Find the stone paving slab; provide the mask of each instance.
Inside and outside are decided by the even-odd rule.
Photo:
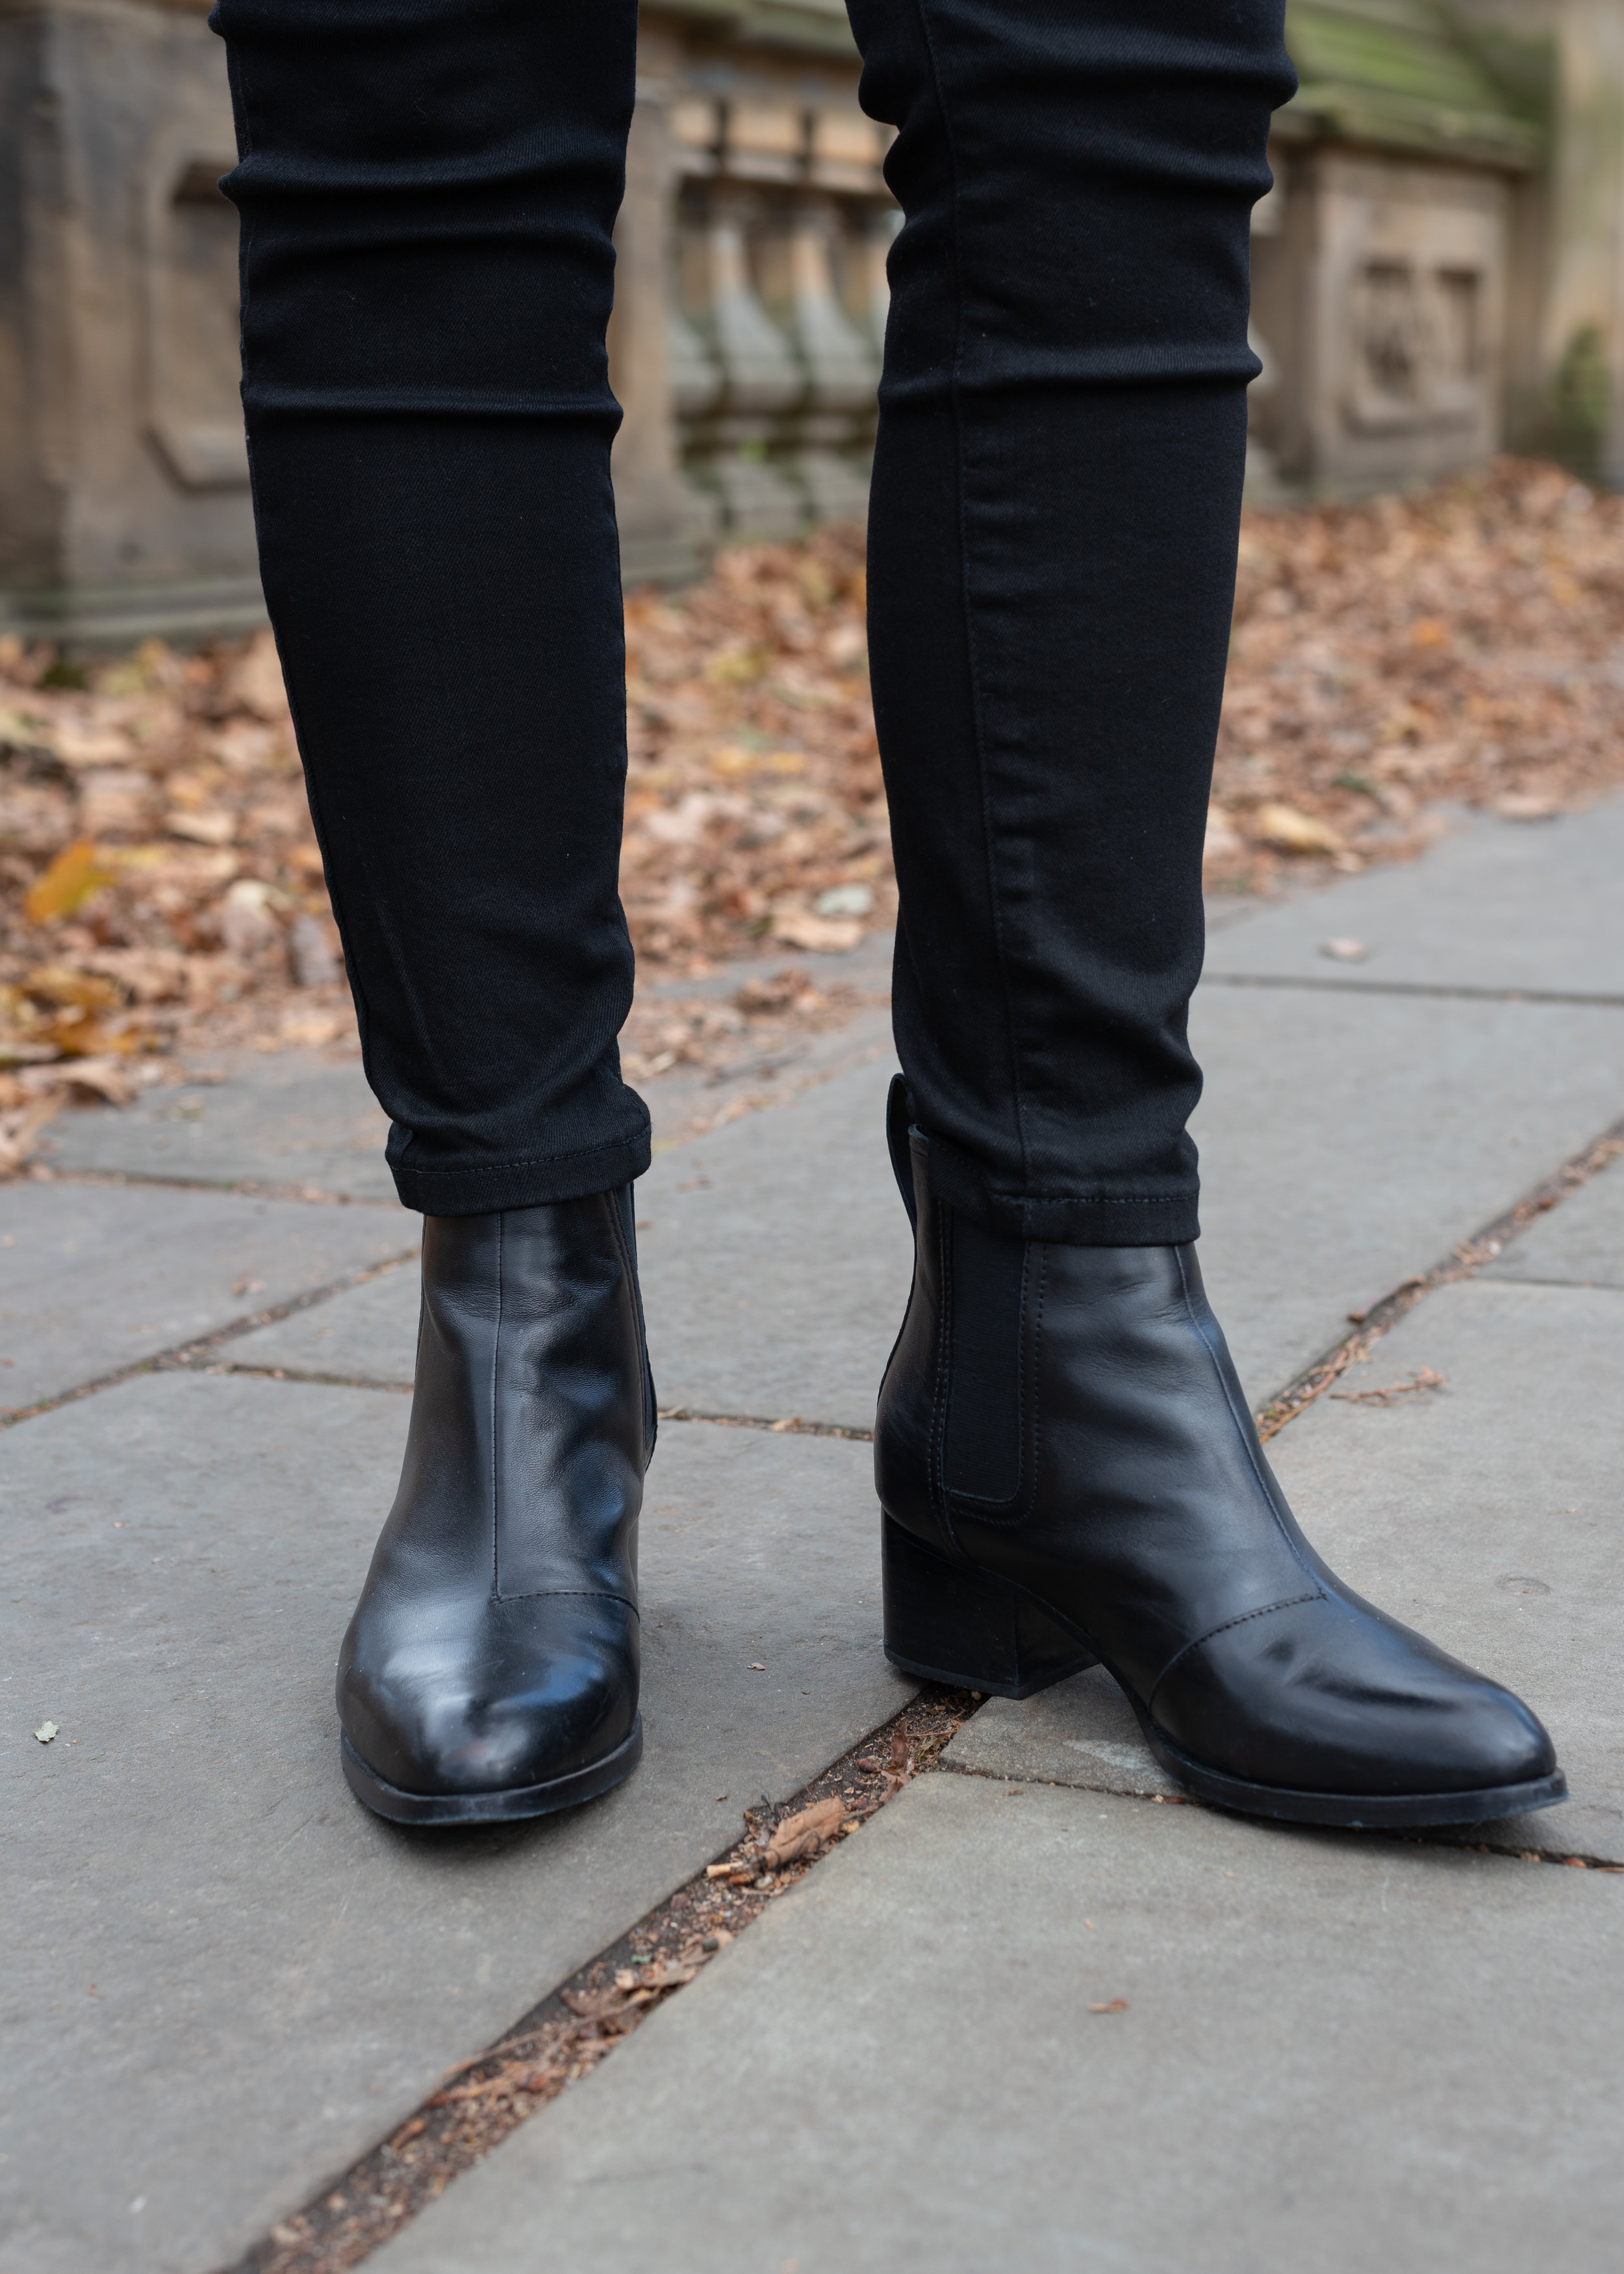
[[[308,1050],[232,1056],[225,1081],[150,1088],[127,1108],[84,1110],[64,1115],[52,1125],[39,1156],[56,1170],[73,1173],[103,1173],[185,1183],[266,1185],[350,1199],[395,1202],[395,1188],[382,1156],[388,1124],[366,1086],[358,1058],[334,1060]]]
[[[1259,1405],[1348,1331],[1348,1313],[1365,1307],[1408,1273],[1428,1268],[1624,1114],[1624,1012],[1568,1006],[1204,987],[1195,998],[1191,1031],[1208,1080],[1193,1128],[1201,1150],[1204,1277],[1249,1394]]]
[[[1177,1795],[1181,1788],[1161,1767],[1143,1741],[1137,1720],[1122,1690],[1102,1668],[1094,1667],[1024,1701],[989,1698],[945,1749],[943,1758],[946,1766],[966,1773],[1142,1796]]]
[[[643,1525],[646,1761],[627,1785],[592,1806],[532,1826],[468,1834],[402,1832],[367,1815],[341,1782],[330,1685],[338,1644],[398,1468],[408,1401],[386,1394],[173,1374],[142,1378],[0,1435],[0,1503],[4,1505],[4,1780],[10,1837],[0,1866],[6,1929],[5,2059],[0,2089],[0,2264],[7,2274],[192,2274],[229,2261],[402,2118],[455,2060],[476,2051],[741,1834],[745,1803],[788,1796],[911,1694],[880,1654],[876,1525],[865,1446],[694,1425],[663,1428]],[[30,1735],[49,1715],[61,1730],[49,1748]]]
[[[1482,1276],[1494,1280],[1539,1281],[1624,1288],[1624,1172],[1616,1163],[1562,1201],[1510,1244]]]
[[[1417,863],[1384,865],[1227,926],[1209,943],[1208,974],[1298,979],[1345,989],[1395,984],[1602,995],[1624,999],[1624,904],[1616,882],[1624,865],[1624,798],[1613,797],[1588,810],[1530,825],[1475,817],[1434,847]],[[1358,963],[1327,959],[1321,945],[1329,938],[1357,939],[1368,953]]]
[[[357,1287],[235,1339],[222,1357],[229,1364],[246,1368],[282,1369],[297,1377],[331,1378],[348,1382],[410,1388],[414,1379],[422,1278],[416,1256],[397,1268]]]
[[[947,1775],[917,1781],[592,2075],[512,2135],[374,2258],[378,2274],[987,2274],[987,2269],[1124,2274],[1377,2274],[1439,2266],[1510,2274],[1553,2261],[1578,2274],[1612,2274],[1624,2204],[1616,2110],[1624,2079],[1624,1880],[1446,1849],[1257,1827],[1205,1811]]]
[[[754,1115],[659,1159],[636,1189],[637,1239],[656,1382],[662,1404],[707,1412],[805,1419],[869,1429],[881,1374],[905,1313],[912,1271],[912,1232],[891,1173],[884,1140],[885,1100],[895,1065],[885,1059],[851,1070],[773,1111]]]
[[[1309,1535],[1358,1592],[1524,1695],[1553,1732],[1571,1788],[1568,1803],[1462,1837],[1624,1864],[1624,1293],[1476,1282],[1431,1295],[1346,1380],[1355,1392],[1412,1378],[1424,1365],[1447,1376],[1449,1389],[1380,1407],[1321,1399],[1272,1442],[1270,1454]],[[1129,1793],[1172,1788],[1157,1770],[1116,1686],[1096,1669],[1028,1702],[990,1701],[954,1741],[944,1758],[969,1770]]]
[[[402,1211],[314,1206],[209,1191],[65,1184],[0,1186],[0,1411],[18,1411],[402,1252],[417,1223]]]

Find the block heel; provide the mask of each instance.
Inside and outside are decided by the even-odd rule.
[[[887,1515],[883,1519],[883,1621],[886,1655],[894,1665],[925,1678],[1012,1699],[1025,1698],[1097,1662],[1094,1653],[1025,1593],[996,1577],[936,1555]]]

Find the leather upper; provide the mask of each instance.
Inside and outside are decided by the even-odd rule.
[[[375,1774],[408,1793],[491,1792],[540,1783],[598,1759],[628,1736],[635,1719],[638,1681],[636,1530],[653,1419],[634,1265],[617,1195],[603,1194],[498,1214],[425,1219],[416,1392],[401,1482],[341,1653],[336,1692],[342,1722],[354,1749]]]
[[[1551,1739],[1522,1701],[1367,1604],[1342,1584],[1306,1541],[1267,1461],[1191,1246],[1107,1247],[1006,1242],[1002,1262],[977,1246],[989,1239],[930,1196],[922,1139],[912,1140],[917,1262],[910,1307],[882,1389],[876,1445],[877,1485],[885,1510],[932,1547],[1005,1579],[1062,1614],[1177,1746],[1212,1767],[1255,1783],[1336,1793],[1462,1792],[1544,1777],[1555,1767]],[[966,1365],[1004,1369],[983,1412],[1016,1401],[1002,1493],[989,1497],[984,1478],[1000,1461],[974,1461],[951,1420],[967,1394]],[[961,1290],[987,1287],[993,1269],[1019,1274],[1014,1348],[990,1352],[963,1329]],[[973,1467],[983,1489],[960,1488]]]

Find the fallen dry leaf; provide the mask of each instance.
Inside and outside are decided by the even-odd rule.
[[[117,880],[117,870],[90,840],[79,840],[65,847],[29,888],[23,900],[24,912],[31,923],[41,926],[74,913],[97,892]]]
[[[1119,1997],[1109,2001],[1089,2004],[1087,2010],[1093,2014],[1115,2014],[1130,2010],[1130,2001]]]
[[[854,918],[821,916],[808,911],[788,911],[772,918],[771,937],[783,944],[810,952],[841,953],[855,949],[863,937],[863,924]]]
[[[32,1732],[36,1740],[42,1744],[49,1744],[58,1734],[58,1725],[53,1721],[48,1720]]]
[[[127,1059],[114,1056],[87,1056],[69,1059],[49,1069],[54,1083],[68,1096],[76,1097],[79,1093],[116,1106],[127,1105],[138,1087]],[[37,1080],[44,1069],[35,1069],[27,1079]]]
[[[229,693],[237,704],[260,719],[277,724],[288,716],[287,697],[274,636],[267,629],[255,635],[231,672],[229,681]]]
[[[1241,855],[1245,849],[1244,840],[1223,809],[1214,803],[1209,806],[1203,849],[1203,866]]]
[[[763,1861],[769,1871],[780,1870],[786,1864],[816,1853],[820,1847],[838,1833],[847,1812],[845,1803],[836,1797],[817,1802],[781,1822],[773,1831]]]
[[[0,1111],[0,1176],[13,1175],[26,1163],[42,1131],[66,1103],[65,1090],[58,1090],[56,1094],[34,1100],[25,1105]]]
[[[617,1985],[597,1992],[578,1992],[564,1991],[561,2000],[572,2014],[583,2020],[598,2021],[617,2011],[623,2002],[624,1993]]]
[[[1252,832],[1265,845],[1291,854],[1338,854],[1345,850],[1345,843],[1339,832],[1326,823],[1282,802],[1271,802],[1259,805],[1252,817]]]

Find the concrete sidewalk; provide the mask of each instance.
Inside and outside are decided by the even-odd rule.
[[[211,2274],[326,2186],[482,2046],[740,1836],[744,1804],[787,1799],[911,1694],[882,1659],[868,1448],[846,1436],[717,1426],[717,1418],[862,1432],[908,1284],[907,1231],[883,1152],[883,1031],[872,1017],[829,1046],[787,1102],[663,1153],[636,1196],[654,1371],[665,1423],[646,1521],[648,1759],[627,1788],[569,1818],[454,1839],[398,1833],[360,1811],[338,1780],[330,1667],[400,1457],[415,1324],[415,1229],[380,1174],[379,1118],[350,1067],[278,1059],[63,1127],[51,1183],[0,1190],[0,1408],[64,1400],[0,1433],[5,1532],[7,2058],[0,2087],[0,2269],[6,2274]],[[1601,1171],[1469,1282],[1432,1293],[1271,1448],[1309,1529],[1362,1590],[1525,1690],[1559,1738],[1573,1801],[1465,1845],[1298,1835],[1157,1802],[1164,1781],[1101,1677],[974,1714],[944,1758],[587,2079],[530,2122],[379,2255],[395,2270],[947,2268],[1297,2269],[1610,2263],[1624,2195],[1610,2116],[1620,2084],[1624,1878],[1553,1862],[1624,1863],[1624,1611],[1617,1480],[1624,1471],[1624,1169]],[[1624,802],[1568,822],[1474,825],[1423,861],[1225,922],[1198,1004],[1207,1280],[1258,1405],[1347,1332],[1348,1314],[1442,1259],[1624,1117]],[[1448,1387],[1365,1400],[1427,1367]],[[1356,965],[1319,953],[1352,936],[1368,950]]]

